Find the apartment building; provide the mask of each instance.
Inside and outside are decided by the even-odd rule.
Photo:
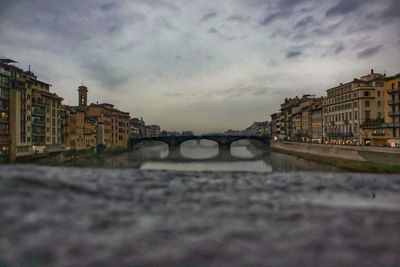
[[[18,159],[29,158],[35,154],[59,151],[63,149],[62,142],[62,115],[61,102],[63,99],[50,91],[51,84],[38,80],[34,73],[29,70],[26,71],[14,65],[18,62],[5,58],[0,59],[1,91],[1,123],[0,148],[2,152],[3,159],[13,162]]]
[[[357,78],[350,82],[328,89],[327,94],[323,101],[324,131],[325,140],[327,143],[342,144],[362,144],[366,145],[371,144],[371,139],[363,132],[362,128],[368,125],[372,125],[383,120],[384,104],[384,75],[376,73],[372,69],[370,74]]]
[[[159,137],[161,132],[161,130],[160,126],[156,125],[146,125],[145,128],[145,136],[148,137]]]
[[[286,98],[284,102],[281,105],[281,111],[283,115],[284,119],[284,123],[281,127],[281,131],[284,136],[284,139],[290,140],[294,140],[300,136],[301,136],[301,118],[297,114],[302,111],[303,107],[307,107],[311,104],[315,97],[311,95],[303,95],[300,99],[299,97],[291,98]],[[295,131],[293,125],[293,118],[295,118],[297,123]],[[300,122],[300,126],[298,125]]]
[[[96,121],[92,118],[86,116],[85,111],[79,107],[65,106],[65,118],[64,139],[65,137],[64,145],[66,150],[93,150],[96,146],[97,133],[96,130]]]
[[[96,128],[96,137],[95,144],[104,144],[106,148],[113,149],[125,149],[127,148],[130,131],[130,123],[129,125],[130,118],[129,113],[121,111],[115,108],[114,105],[106,103],[86,105],[88,104],[87,97],[88,89],[84,86],[80,86],[78,90],[79,94],[79,107],[83,110],[85,110],[86,119],[86,131],[89,131],[89,128]]]
[[[395,147],[400,147],[400,73],[386,79],[384,84],[385,88],[385,98],[387,105],[385,105],[385,122],[387,127],[391,133],[390,138],[388,141],[388,145]]]
[[[132,137],[138,138],[139,137],[144,137],[145,135],[145,123],[143,119],[144,118],[133,118],[129,120],[131,121],[130,122],[131,132]]]
[[[383,90],[384,98],[384,115],[383,119],[372,121],[362,126],[363,135],[369,140],[371,140],[371,145],[382,146],[400,147],[400,94],[399,90],[400,84],[400,74],[398,74],[393,76],[385,78],[384,83],[384,92]]]
[[[9,159],[11,143],[10,130],[10,102],[11,80],[12,74],[11,69],[15,67],[10,64],[16,62],[10,59],[0,58],[0,110],[1,114],[0,121],[0,162],[7,162]]]
[[[311,141],[319,143],[323,142],[323,104],[322,99],[318,99],[311,105],[309,109],[309,113],[310,119],[309,118],[310,124],[310,128],[309,133],[311,136]]]

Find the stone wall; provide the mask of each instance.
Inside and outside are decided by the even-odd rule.
[[[293,152],[304,153],[321,156],[362,161],[371,161],[381,163],[400,164],[400,148],[379,147],[357,146],[334,145],[316,144],[305,143],[295,142],[271,142],[271,147],[280,150]]]

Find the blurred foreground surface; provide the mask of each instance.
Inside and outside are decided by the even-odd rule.
[[[57,168],[26,166],[1,166],[0,171],[0,266],[230,266],[400,266],[400,177],[370,174],[324,173],[299,172],[295,173],[191,172],[92,169],[88,168]]]

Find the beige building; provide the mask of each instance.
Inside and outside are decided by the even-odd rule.
[[[400,94],[399,90],[400,84],[400,73],[391,77],[387,77],[384,81],[384,115],[383,119],[371,121],[367,124],[363,125],[362,129],[364,137],[370,139],[372,145],[383,146],[400,147]]]
[[[374,123],[377,120],[383,120],[384,104],[384,75],[380,74],[375,74],[372,69],[370,74],[359,78],[355,78],[353,81],[337,86],[327,90],[327,95],[324,99],[324,125],[323,129],[325,142],[339,144],[362,144],[367,145],[371,143],[371,138],[365,135],[361,128],[366,125]]]
[[[161,132],[161,130],[160,126],[156,125],[146,125],[145,128],[145,133],[146,137],[159,137]]]
[[[96,145],[101,144],[110,149],[126,149],[128,145],[130,132],[130,123],[129,125],[130,118],[129,113],[121,111],[115,108],[114,105],[106,103],[98,104],[93,104],[87,105],[88,101],[87,95],[88,91],[88,88],[84,86],[80,86],[78,90],[79,94],[79,107],[85,111],[86,125],[86,131],[93,131],[95,128],[96,136],[95,141]],[[93,138],[85,141],[85,145],[92,143]]]
[[[323,108],[322,99],[316,100],[309,109],[310,123],[310,128],[311,128],[309,132],[311,136],[311,141],[314,142],[321,143],[323,140]]]
[[[3,84],[9,83],[7,103],[2,102],[3,107],[7,106],[8,112],[2,111],[2,119],[9,119],[8,126],[1,126],[3,131],[9,130],[9,140],[8,149],[9,153],[8,160],[12,162],[25,158],[29,158],[37,154],[60,151],[63,151],[62,138],[62,113],[61,104],[62,98],[50,92],[51,85],[37,79],[33,72],[29,71],[24,71],[13,64],[17,62],[7,59],[1,59],[0,62],[3,74],[7,73],[9,79],[4,79],[5,75],[1,78]],[[2,86],[2,93],[4,97],[6,92]]]

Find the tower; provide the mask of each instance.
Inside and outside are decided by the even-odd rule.
[[[88,88],[86,86],[82,85],[80,86],[79,86],[78,90],[79,94],[79,98],[78,103],[79,103],[79,107],[86,107],[87,105],[87,98]]]

